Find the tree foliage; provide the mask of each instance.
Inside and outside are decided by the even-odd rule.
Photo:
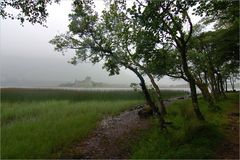
[[[48,15],[47,8],[46,8],[48,4],[52,4],[53,2],[57,3],[61,0],[4,0],[0,2],[0,16],[5,19],[6,18],[16,19],[20,21],[22,25],[25,21],[27,21],[33,24],[37,23],[45,26],[46,19]],[[18,11],[18,13],[12,13],[10,9],[14,9]]]

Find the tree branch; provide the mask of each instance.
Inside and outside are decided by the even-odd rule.
[[[192,35],[193,29],[193,25],[191,21],[191,19],[188,13],[187,14],[187,10],[186,12],[185,10],[186,14],[190,27],[189,33],[187,38],[185,42],[186,45],[190,39]]]

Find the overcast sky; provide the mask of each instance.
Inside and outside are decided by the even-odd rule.
[[[91,76],[94,81],[113,83],[125,83],[138,82],[137,77],[129,71],[122,69],[120,75],[109,77],[107,72],[102,69],[102,65],[100,64],[93,65],[89,63],[82,63],[75,66],[67,63],[73,53],[69,52],[64,56],[54,50],[52,45],[48,43],[56,34],[67,32],[68,20],[68,15],[71,11],[71,1],[63,1],[59,4],[54,4],[48,7],[49,16],[47,20],[47,24],[48,28],[46,28],[37,24],[33,25],[26,22],[22,28],[19,21],[7,19],[6,20],[0,19],[0,46],[1,78],[1,82],[16,81],[27,81],[25,82],[34,81],[36,82],[41,81],[47,81],[71,82],[76,79],[80,80],[85,78],[87,76]],[[176,84],[186,83],[183,81],[172,81],[168,78],[164,78],[159,82],[164,85]],[[105,4],[100,0],[95,0],[97,9],[101,11]]]

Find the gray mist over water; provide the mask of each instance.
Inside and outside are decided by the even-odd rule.
[[[63,56],[59,53],[54,51],[53,46],[49,42],[54,36],[67,31],[68,21],[68,15],[71,11],[71,1],[63,1],[59,4],[54,4],[48,7],[49,15],[47,22],[47,28],[44,27],[37,24],[33,25],[26,22],[22,28],[19,21],[7,19],[7,20],[0,19],[0,52],[1,74],[1,86],[15,87],[22,86],[56,86],[61,83],[66,82],[72,82],[76,80],[81,80],[88,76],[89,76],[95,81],[116,84],[122,84],[139,83],[138,78],[131,72],[123,68],[120,73],[120,75],[114,76],[108,76],[108,73],[102,69],[102,64],[81,63],[75,66],[66,62],[71,58],[74,53],[73,51],[69,51]],[[186,83],[183,81],[173,81],[168,78],[164,78],[159,83],[163,85],[179,84]],[[101,10],[104,6],[103,2],[97,0],[97,9]]]

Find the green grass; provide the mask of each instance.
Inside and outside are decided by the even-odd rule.
[[[99,90],[93,91],[86,91],[68,90],[64,90],[44,89],[19,89],[12,88],[8,89],[1,89],[1,97],[2,101],[7,102],[21,102],[25,101],[27,102],[31,101],[38,102],[49,100],[66,100],[75,102],[78,101],[88,101],[93,100],[97,101],[112,100],[124,100],[141,99],[143,98],[142,94],[138,92],[128,91],[106,91],[102,90],[98,91]],[[174,93],[173,91],[172,94]]]
[[[201,97],[199,101],[202,111],[206,118],[206,122],[200,122],[196,119],[192,109],[190,100],[184,100],[178,101],[168,107],[168,111],[169,115],[165,118],[169,121],[173,122],[172,126],[168,128],[168,131],[163,132],[158,128],[157,121],[153,120],[154,126],[151,130],[146,132],[141,135],[141,139],[138,143],[133,145],[133,153],[131,158],[137,159],[141,158],[142,159],[184,159],[188,158],[193,159],[199,159],[214,158],[215,150],[223,138],[223,135],[221,131],[221,126],[227,124],[227,118],[226,113],[231,111],[233,106],[238,103],[238,94],[229,94],[227,99],[223,99],[218,102],[218,104],[221,108],[221,111],[217,112],[213,112],[208,109],[205,101]]]
[[[73,91],[38,89],[1,89],[1,158],[11,159],[9,158],[19,158],[23,159],[28,158],[49,158],[52,153],[58,153],[74,141],[85,137],[95,128],[97,123],[106,116],[110,115],[114,115],[135,105],[144,103],[143,94],[131,91]],[[184,94],[184,92],[175,92],[166,92],[167,97],[179,96]]]
[[[53,101],[33,103],[35,102],[28,103],[24,102],[20,104],[18,103],[10,104],[12,103],[2,103],[2,117],[1,115],[2,122],[2,158],[48,158],[49,154],[57,150],[70,143],[75,139],[83,138],[85,136],[95,127],[97,121],[101,119],[105,115],[115,114],[129,107],[142,102],[138,100],[118,101],[113,102],[111,101],[101,101],[103,102],[93,101],[72,103],[68,101],[57,101]]]

